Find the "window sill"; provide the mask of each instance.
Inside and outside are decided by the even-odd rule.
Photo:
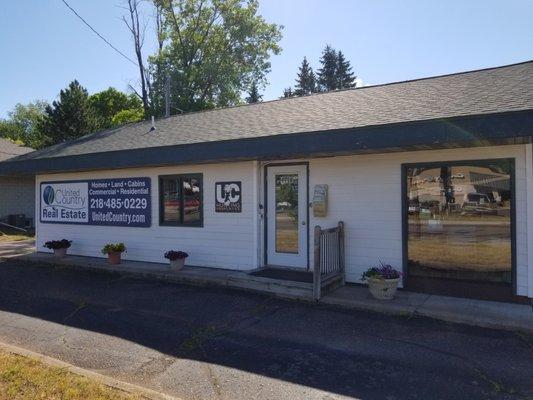
[[[188,224],[174,223],[167,223],[161,222],[160,221],[159,226],[166,227],[186,227],[199,228],[203,228],[203,223]]]

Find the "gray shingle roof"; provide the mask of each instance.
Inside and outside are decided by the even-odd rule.
[[[147,121],[123,126],[111,130],[95,133],[70,142],[57,145],[19,157],[18,160],[68,156],[112,151],[251,138],[288,134],[331,130],[472,115],[497,113],[533,109],[533,61],[507,66],[389,84],[372,86],[254,104],[174,116],[156,120],[157,130],[150,132],[151,123]]]
[[[0,138],[0,161],[2,161],[24,154],[35,151],[33,149],[28,147],[20,146],[8,140]]]

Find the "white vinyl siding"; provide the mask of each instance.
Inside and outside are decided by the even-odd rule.
[[[328,215],[324,218],[315,218],[310,211],[310,228],[319,225],[325,228],[334,226],[340,220],[345,221],[346,235],[346,265],[348,282],[359,282],[362,272],[380,261],[391,264],[398,268],[402,268],[402,193],[401,166],[405,163],[510,158],[515,158],[516,222],[517,295],[528,295],[528,264],[526,184],[526,145],[514,145],[512,146],[500,146],[411,152],[310,159],[310,196],[315,184],[329,184]],[[312,266],[313,251],[310,254]]]
[[[42,175],[37,177],[37,188],[41,181],[51,181],[131,177],[150,177],[152,192],[152,226],[147,228],[110,227],[100,226],[40,223],[37,217],[37,247],[39,251],[48,251],[41,246],[48,240],[66,238],[74,241],[69,253],[84,256],[102,257],[100,250],[107,242],[124,242],[128,250],[124,255],[124,259],[154,262],[168,262],[163,257],[164,252],[171,249],[186,251],[190,256],[187,260],[188,265],[193,265],[242,270],[257,268],[257,256],[255,244],[257,237],[254,227],[255,207],[253,203],[257,189],[257,175],[254,162],[236,163],[135,169]],[[158,179],[160,175],[188,174],[191,173],[203,173],[203,227],[171,226],[159,226],[159,204]],[[215,213],[215,181],[242,181],[242,213]],[[37,204],[37,215],[39,215],[39,204]]]
[[[25,214],[27,218],[34,218],[35,202],[34,183],[34,179],[12,178],[0,178],[0,219],[11,214]]]
[[[125,259],[158,262],[164,262],[163,252],[171,249],[187,251],[191,257],[186,261],[191,265],[243,270],[255,269],[262,264],[264,253],[264,222],[258,205],[264,202],[263,183],[264,175],[257,162],[232,163],[75,173],[41,175],[37,177],[37,188],[41,181],[127,177],[152,177],[152,228],[136,228],[43,224],[36,217],[38,250],[46,251],[41,245],[48,240],[65,238],[73,240],[72,254],[101,257],[100,249],[105,243],[123,241],[128,247]],[[527,192],[533,203],[533,173],[529,170],[526,176],[526,145],[484,147],[321,158],[289,161],[309,161],[309,195],[312,200],[314,184],[328,184],[328,213],[326,218],[314,218],[310,209],[310,263],[313,264],[313,227],[318,224],[324,228],[335,226],[339,220],[345,221],[347,282],[360,282],[361,272],[380,261],[402,268],[402,193],[401,166],[405,163],[513,158],[515,165],[517,295],[528,296],[528,280],[533,283],[533,264],[528,271],[528,219],[530,240],[533,235],[532,217],[527,214]],[[158,176],[185,173],[203,173],[204,227],[181,227],[159,226]],[[215,185],[216,181],[242,181],[242,213],[214,213]],[[529,297],[533,297],[533,288],[529,288]],[[529,261],[533,256],[530,243]]]

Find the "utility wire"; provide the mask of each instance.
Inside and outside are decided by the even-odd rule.
[[[68,4],[66,0],[62,0],[62,1],[66,6],[68,8],[88,27],[100,38],[108,45],[119,54],[126,59],[136,66],[138,67],[138,64],[118,49],[112,44],[103,36],[99,33],[81,16]]]

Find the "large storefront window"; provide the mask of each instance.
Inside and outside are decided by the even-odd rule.
[[[440,163],[409,165],[405,169],[407,203],[407,270],[409,277],[448,278],[454,280],[511,284],[512,280],[512,190],[513,160],[489,160],[480,162]]]

